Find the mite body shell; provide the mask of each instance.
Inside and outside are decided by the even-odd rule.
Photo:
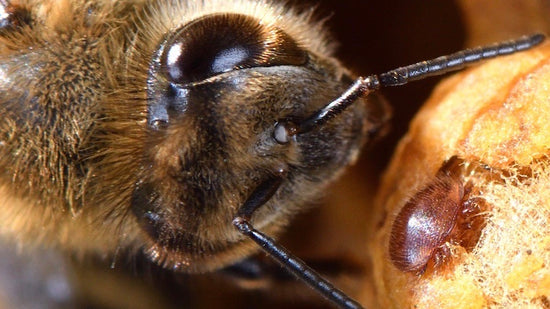
[[[400,270],[406,272],[424,273],[429,263],[433,258],[436,268],[449,253],[445,243],[450,241],[470,249],[480,236],[477,232],[482,226],[481,218],[472,218],[479,210],[480,199],[468,198],[471,190],[471,184],[464,185],[463,173],[465,168],[461,159],[455,155],[443,164],[432,181],[414,195],[403,207],[395,218],[391,231],[389,245],[389,252],[392,263]],[[471,229],[477,230],[472,234]]]
[[[457,218],[463,207],[464,188],[461,182],[445,173],[440,171],[434,180],[407,202],[395,219],[391,232],[389,249],[391,260],[398,269],[408,272],[424,272],[428,262],[434,255],[437,250],[442,246],[456,224]]]

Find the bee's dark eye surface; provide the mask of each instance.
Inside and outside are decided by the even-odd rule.
[[[305,63],[307,58],[306,54],[289,35],[278,28],[263,25],[261,21],[248,16],[237,14],[217,14],[204,17],[194,21],[182,27],[165,41],[160,57],[161,73],[172,83],[182,85],[203,80],[221,73],[244,68],[283,65],[300,65]]]

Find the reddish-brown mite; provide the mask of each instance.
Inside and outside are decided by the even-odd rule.
[[[462,161],[455,156],[443,164],[437,174],[435,179],[412,197],[401,210],[394,221],[390,237],[389,250],[391,260],[398,269],[405,272],[414,272],[420,274],[424,272],[429,262],[437,253],[445,250],[445,244],[458,221],[462,221],[459,215],[471,213],[469,209],[471,203],[465,200],[465,193],[470,190],[465,188],[457,170]]]

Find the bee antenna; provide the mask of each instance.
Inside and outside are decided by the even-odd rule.
[[[441,75],[452,71],[456,71],[484,60],[510,54],[529,49],[543,42],[546,37],[542,34],[535,34],[530,36],[524,36],[518,39],[483,47],[468,49],[444,56],[403,67],[384,73],[377,75],[373,75],[366,77],[360,77],[340,96],[299,124],[295,125],[289,135],[294,135],[307,132],[321,126],[329,120],[338,115],[359,98],[383,87],[396,86],[403,85],[409,82],[423,79],[427,77]]]
[[[233,224],[241,234],[246,236],[256,243],[271,257],[282,265],[285,269],[339,307],[349,309],[359,309],[363,307],[360,304],[335,287],[312,268],[274,240],[260,231],[254,228],[250,221],[253,214],[260,208],[268,202],[280,187],[283,181],[287,176],[287,167],[278,167],[273,170],[273,175],[264,180],[250,195],[243,205],[239,208],[236,216],[233,221]]]
[[[427,77],[441,75],[450,72],[460,70],[468,66],[484,60],[494,58],[499,56],[512,54],[517,52],[526,50],[538,45],[544,41],[545,37],[543,34],[535,34],[530,36],[524,36],[518,39],[499,43],[488,46],[468,49],[444,56],[399,68],[379,75],[380,86],[382,87],[403,85],[411,81],[423,79]]]

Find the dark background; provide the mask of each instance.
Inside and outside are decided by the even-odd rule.
[[[378,74],[397,67],[433,58],[456,51],[464,47],[465,35],[459,9],[453,1],[439,1],[435,0],[419,1],[378,1],[324,0],[308,2],[318,6],[319,16],[332,16],[328,21],[328,26],[340,45],[337,56],[347,66],[359,75]],[[377,167],[382,168],[388,160],[397,141],[406,131],[411,118],[428,96],[431,90],[440,78],[431,78],[400,87],[382,90],[382,94],[388,99],[394,109],[391,134],[380,143],[370,150],[370,157],[378,162]],[[299,5],[306,5],[304,1],[293,1]]]

